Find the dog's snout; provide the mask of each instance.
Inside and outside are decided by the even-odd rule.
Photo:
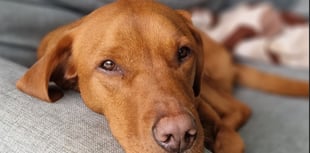
[[[170,117],[164,117],[162,118],[154,125],[153,132],[154,137],[158,144],[162,147],[167,151],[171,153],[181,153],[190,148],[193,144],[196,138],[197,132],[197,130],[196,125],[194,120],[191,116],[186,114],[181,114],[183,115],[179,115]]]

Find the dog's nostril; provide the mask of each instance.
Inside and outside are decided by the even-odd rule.
[[[195,139],[197,134],[197,130],[196,129],[192,129],[186,132],[184,137],[185,141],[189,143],[193,141],[195,140],[193,139]]]
[[[180,153],[190,148],[193,144],[195,140],[197,135],[197,131],[196,126],[193,119],[188,115],[177,115],[179,116],[161,118],[154,127],[153,130],[154,139],[158,142],[157,143],[167,151],[172,153],[176,153],[174,152]]]
[[[169,143],[171,140],[173,136],[172,134],[168,134],[167,136],[166,134],[163,140],[158,140],[161,142],[165,143]]]

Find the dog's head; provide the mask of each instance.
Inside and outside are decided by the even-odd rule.
[[[62,97],[62,91],[48,82],[55,82],[58,87],[65,88],[74,88],[79,90],[86,105],[94,111],[105,115],[108,121],[113,134],[127,152],[146,152],[150,153],[171,152],[181,152],[196,153],[203,152],[203,132],[198,115],[196,98],[200,91],[200,81],[203,62],[202,44],[200,35],[191,23],[189,14],[183,11],[176,11],[154,2],[148,1],[122,0],[98,9],[80,20],[56,30],[45,37],[40,46],[38,53],[40,58],[17,83],[17,87],[26,93],[47,101],[55,101]]]

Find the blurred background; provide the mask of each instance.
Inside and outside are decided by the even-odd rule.
[[[226,42],[227,47],[231,50],[235,50],[236,54],[251,58],[255,57],[257,54],[245,51],[254,48],[249,46],[258,46],[262,48],[265,44],[261,40],[248,42],[244,44],[240,43],[245,38],[254,38],[254,34],[247,32],[241,37],[236,40],[227,37],[233,37],[233,33],[239,30],[244,25],[254,20],[247,28],[251,30],[257,36],[267,30],[273,31],[273,37],[284,31],[286,26],[280,18],[282,10],[294,14],[295,20],[306,20],[308,23],[309,9],[309,0],[185,0],[181,1],[177,0],[158,0],[172,7],[178,9],[187,9],[193,11],[194,19],[194,23],[212,37],[220,42],[229,41],[233,42]],[[17,63],[27,66],[32,65],[35,60],[35,50],[43,35],[61,25],[68,23],[85,15],[97,8],[114,0],[20,0],[0,0],[0,57],[12,60]],[[281,50],[290,50],[289,46],[283,49],[278,47],[283,41],[279,39],[279,43],[277,42],[272,52],[262,53],[264,51],[253,51],[258,53],[259,57],[261,61],[279,63],[287,62],[296,67],[308,67],[306,58],[302,64],[290,60],[294,56],[300,57],[305,55],[304,51],[300,51],[297,53],[287,53],[289,57],[284,56]],[[297,35],[295,39],[306,39],[307,36],[301,35],[295,30],[295,34],[288,34],[287,38],[292,35]],[[273,16],[268,19],[272,21],[277,21],[276,24],[267,23],[271,21],[262,21],[264,17]],[[306,40],[303,45],[303,50],[309,50]],[[254,6],[247,9],[244,5],[245,3]],[[263,22],[268,27],[262,30]],[[271,26],[278,24],[278,27],[272,29]],[[253,7],[258,4],[257,8]],[[228,24],[224,26],[221,25]]]

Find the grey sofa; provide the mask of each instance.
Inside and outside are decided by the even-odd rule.
[[[85,13],[109,1],[99,0],[92,0],[87,3],[81,0],[75,2],[64,0],[57,0],[53,1],[43,0],[28,0],[12,1],[0,0],[0,120],[0,153],[95,153],[99,152],[110,153],[122,153],[123,151],[111,134],[107,123],[104,116],[95,113],[88,109],[83,103],[78,93],[71,91],[66,92],[64,98],[54,103],[46,103],[22,93],[15,88],[15,82],[27,69],[35,60],[35,49],[40,39],[45,33],[59,25],[66,23],[81,17]],[[309,153],[309,106],[308,99],[281,96],[265,93],[242,87],[236,87],[235,96],[246,103],[253,109],[253,116],[240,132],[245,141],[247,153]],[[298,70],[264,64],[250,61],[242,60],[243,63],[253,66],[265,71],[299,79],[308,80],[309,74],[309,70]],[[173,0],[170,0],[171,5],[174,5]],[[191,1],[196,3],[202,1]]]

